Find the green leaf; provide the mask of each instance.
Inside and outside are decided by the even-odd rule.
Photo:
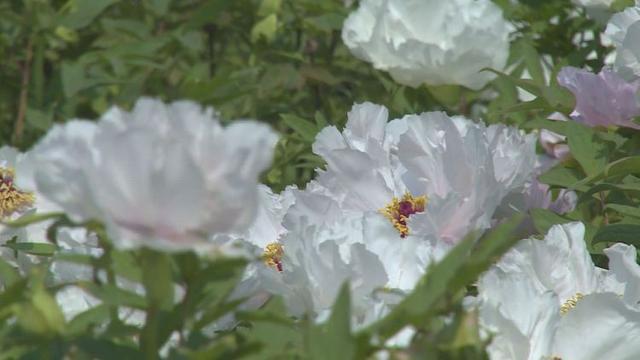
[[[19,278],[10,284],[4,284],[3,292],[0,292],[0,309],[4,309],[6,307],[16,303],[24,300],[27,295],[27,280],[25,279]]]
[[[8,242],[1,246],[9,248],[13,250],[33,255],[44,256],[50,256],[54,254],[57,250],[57,246],[53,244],[48,243],[34,242],[18,242],[10,243]]]
[[[640,208],[636,206],[632,206],[616,204],[608,204],[607,203],[606,208],[614,210],[624,215],[640,218]],[[640,234],[638,234],[638,237],[640,237]]]
[[[75,316],[67,325],[65,331],[67,334],[80,335],[89,331],[91,327],[107,323],[110,316],[110,308],[106,305],[102,304],[85,311]]]
[[[281,4],[281,0],[262,0],[262,1],[258,10],[258,16],[262,17],[277,13],[279,11]]]
[[[166,15],[167,11],[168,11],[171,0],[149,0],[148,4],[153,12],[158,16],[162,16]]]
[[[550,228],[554,225],[559,224],[563,224],[568,223],[573,221],[555,213],[555,212],[545,209],[531,209],[530,212],[533,222],[535,229],[541,234],[546,234]]]
[[[80,339],[74,342],[81,350],[89,355],[93,359],[118,359],[122,360],[135,359],[142,359],[142,354],[133,346],[128,346],[124,344],[106,339],[101,339],[91,338],[87,336]]]
[[[104,284],[98,285],[91,282],[85,282],[83,281],[76,284],[108,305],[130,307],[136,309],[144,310],[147,308],[148,304],[144,297],[128,290],[122,289],[110,284]]]
[[[542,89],[544,98],[555,110],[565,114],[569,113],[573,110],[575,106],[575,102],[573,94],[570,91],[563,87],[555,85],[551,85]]]
[[[255,24],[251,31],[251,42],[258,42],[261,38],[265,39],[269,43],[274,40],[278,25],[278,19],[276,14],[270,14]]]
[[[117,2],[117,0],[77,0],[72,3],[73,5],[69,7],[72,10],[58,21],[62,25],[72,29],[80,29],[94,22],[94,19],[104,11],[109,6]]]
[[[599,180],[628,175],[633,174],[640,174],[640,156],[630,156],[615,161],[608,164],[603,170],[584,179],[576,183],[573,188],[577,188],[576,186],[581,186],[592,183]]]
[[[243,334],[261,344],[261,352],[250,358],[256,360],[265,359],[288,358],[298,358],[303,352],[303,341],[302,334],[306,335],[305,331],[300,331],[301,323],[293,321],[289,316],[283,300],[279,297],[273,297],[264,308],[252,311],[238,312],[236,317],[240,321],[249,321],[251,324]],[[239,327],[237,331],[243,329]]]
[[[75,63],[67,63],[69,62],[61,64],[61,71],[62,83],[65,96],[69,98],[75,95],[76,93],[85,88],[89,85],[87,80],[85,77],[85,72],[84,68],[81,64]]]
[[[517,112],[529,111],[542,110],[546,110],[550,109],[549,105],[543,98],[537,98],[533,100],[526,102],[521,102],[500,110],[496,114],[507,114]]]
[[[25,330],[39,334],[48,335],[63,333],[65,322],[64,316],[60,308],[55,300],[45,289],[42,284],[36,284],[32,291],[29,303],[22,304],[18,311],[18,321]]]
[[[561,135],[566,135],[566,125],[570,122],[562,121],[552,120],[541,118],[535,118],[524,123],[523,126],[526,129],[545,129],[557,133]]]
[[[521,79],[511,75],[489,68],[484,68],[483,71],[488,71],[497,74],[500,78],[504,79],[518,87],[519,87],[538,97],[542,97],[543,93],[542,88],[532,80],[528,79]]]
[[[521,54],[525,63],[527,69],[532,79],[537,85],[541,86],[545,86],[546,82],[540,56],[536,50],[529,41],[523,40],[517,43],[517,47]]]
[[[315,325],[310,322],[305,340],[308,355],[310,359],[322,360],[327,359],[353,359],[356,352],[355,342],[350,329],[351,316],[350,305],[350,288],[348,283],[344,283],[333,306],[331,315],[325,324]]]
[[[606,144],[599,140],[593,130],[579,123],[570,120],[566,125],[566,133],[571,153],[580,164],[587,175],[594,175],[601,171],[605,166],[607,162],[607,148]]]
[[[563,163],[557,165],[545,173],[539,176],[539,181],[546,184],[554,186],[558,186],[567,188],[572,187],[580,181],[581,177],[579,172],[574,169],[567,168]]]
[[[332,86],[339,84],[342,81],[339,79],[327,69],[319,66],[303,65],[300,69],[300,75],[307,79],[309,79],[321,83]]]
[[[294,115],[290,114],[281,114],[280,117],[283,122],[284,123],[298,134],[305,140],[310,143],[314,141],[318,131],[318,128],[312,122]]]
[[[17,269],[2,258],[0,258],[0,283],[5,289],[20,280],[20,275]]]
[[[460,85],[442,85],[436,86],[432,85],[427,87],[429,92],[436,100],[445,105],[451,107],[457,106],[459,104],[461,96],[463,89]]]
[[[236,1],[232,0],[208,0],[201,3],[198,8],[196,8],[188,22],[186,22],[182,25],[190,29],[199,29],[205,25],[215,23],[220,15]]]
[[[427,323],[429,318],[438,312],[439,304],[446,303],[446,299],[461,291],[491,265],[498,258],[519,240],[516,231],[524,219],[522,213],[499,225],[480,239],[477,247],[470,257],[470,252],[476,242],[476,235],[472,233],[449,252],[445,258],[428,269],[426,274],[418,283],[412,293],[405,298],[385,317],[364,330],[366,332],[376,333],[384,339],[391,337],[407,325],[417,325]]]
[[[10,227],[22,227],[36,223],[53,219],[61,218],[65,216],[65,213],[55,212],[49,213],[34,213],[25,215],[20,217],[15,220],[3,223]]]
[[[633,245],[637,247],[640,246],[640,225],[630,224],[613,224],[600,228],[593,239],[593,243],[608,242],[620,242]]]
[[[34,109],[29,107],[26,111],[26,123],[33,128],[44,131],[48,130],[52,126],[53,122],[53,114],[50,112],[45,112]]]

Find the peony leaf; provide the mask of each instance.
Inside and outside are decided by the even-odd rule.
[[[607,162],[608,153],[608,149],[606,144],[598,138],[596,132],[589,128],[583,125],[573,121],[569,121],[566,125],[566,133],[571,153],[580,164],[583,169],[588,176],[596,174],[604,168]]]
[[[353,359],[355,355],[356,349],[353,336],[350,329],[351,316],[350,289],[349,283],[344,283],[333,306],[331,315],[326,323],[319,325],[314,325],[311,321],[307,330],[305,341],[309,358],[317,360],[330,359]]]

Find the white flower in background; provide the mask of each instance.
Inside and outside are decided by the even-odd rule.
[[[571,0],[574,4],[585,8],[588,16],[602,24],[606,23],[611,15],[610,7],[614,2],[616,0]]]
[[[355,56],[365,61],[372,63],[375,68],[386,71],[399,83],[415,87],[424,83],[432,85],[447,84],[459,84],[475,90],[480,89],[496,76],[488,72],[479,72],[486,67],[503,70],[509,54],[509,37],[512,27],[503,17],[501,9],[490,0],[363,0],[356,11],[350,14],[343,25],[342,36],[344,42]]]
[[[637,1],[635,7],[630,7],[621,12],[614,14],[609,21],[604,34],[609,37],[616,49],[616,55],[614,65],[615,70],[624,78],[629,81],[633,80],[640,75],[640,2]]]
[[[245,257],[250,260],[242,279],[236,287],[230,297],[231,300],[248,299],[237,308],[240,310],[257,309],[270,299],[272,294],[280,292],[283,285],[282,274],[282,263],[283,249],[280,241],[282,236],[286,233],[286,229],[283,225],[283,219],[287,211],[294,201],[293,194],[295,187],[287,187],[281,194],[274,194],[269,187],[261,184],[258,189],[259,195],[259,200],[256,218],[250,228],[242,233],[215,235],[213,241],[219,244],[224,254]],[[237,322],[234,314],[229,314],[207,328],[211,332],[232,328]]]
[[[72,283],[79,281],[91,281],[93,277],[93,270],[91,266],[77,264],[69,262],[54,260],[51,265],[50,269],[52,280],[55,284],[61,284],[68,283],[68,285],[56,292],[56,299],[65,317],[68,321],[77,315],[91,308],[100,304],[100,300],[85,291]],[[102,249],[99,247],[96,235],[88,232],[82,228],[71,229],[67,228],[58,229],[57,242],[59,249],[56,254],[88,255],[96,258],[102,254]]]
[[[584,237],[584,226],[580,223],[552,226],[544,240],[530,239],[523,240],[482,277],[478,283],[481,323],[494,337],[488,349],[491,359],[600,359],[604,358],[635,359],[640,349],[640,344],[633,340],[640,336],[640,268],[636,263],[636,252],[635,247],[617,243],[604,251],[609,258],[609,270],[595,267],[586,249]]]
[[[580,6],[587,7],[602,7],[607,8],[611,6],[614,2],[616,0],[572,0],[573,3]]]
[[[549,185],[542,183],[538,180],[539,176],[544,173],[559,162],[559,160],[546,154],[538,155],[534,170],[534,176],[524,183],[522,187],[513,191],[503,199],[501,204],[494,215],[494,221],[500,221],[510,217],[516,213],[523,213],[531,209],[547,209],[559,214],[564,214],[573,211],[577,204],[578,197],[575,192],[567,189],[560,189],[554,197]],[[534,230],[533,223],[529,221],[529,230]]]
[[[157,100],[142,98],[129,113],[114,106],[96,123],[80,119],[56,126],[33,149],[37,161],[36,182],[41,193],[57,204],[75,220],[99,219],[104,222],[111,238],[120,247],[148,246],[165,250],[192,249],[196,246],[207,244],[208,235],[216,233],[240,232],[247,228],[254,219],[258,204],[257,177],[270,163],[277,136],[266,126],[250,121],[238,121],[225,128],[220,125],[212,110],[187,101],[175,102],[167,105]]]
[[[37,191],[33,177],[34,165],[32,153],[22,153],[11,147],[5,146],[0,149],[0,220],[4,221],[13,220],[23,215],[29,215],[37,213],[47,213],[60,211],[59,207],[50,202]],[[4,247],[8,241],[13,240],[17,242],[47,243],[47,228],[51,225],[51,221],[44,221],[19,228],[0,225],[0,253],[3,259],[14,266],[22,273],[26,273],[36,264],[49,261],[50,257],[41,257]],[[90,234],[84,229],[59,228],[56,236],[59,253],[99,255],[100,250],[97,246],[97,241],[94,234]],[[56,298],[67,320],[78,314],[98,304],[98,300],[76,286],[67,286],[56,293]],[[90,267],[56,261],[52,261],[49,281],[57,285],[82,280],[90,280],[92,276]]]
[[[17,149],[4,145],[0,150],[0,221],[11,221],[23,216],[32,215],[36,213],[48,213],[61,210],[37,192],[33,178],[34,163],[30,153],[20,153]],[[47,242],[47,229],[52,221],[46,221],[33,224],[26,227],[11,227],[0,223],[0,253],[3,259],[22,271],[26,272],[35,264],[39,262],[39,257],[31,255],[5,247],[8,241],[38,243]]]

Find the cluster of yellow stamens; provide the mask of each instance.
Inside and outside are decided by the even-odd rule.
[[[580,300],[585,296],[581,293],[576,293],[575,295],[564,302],[560,308],[560,311],[561,315],[564,315],[570,311],[571,309],[575,308],[579,300]]]
[[[394,197],[390,204],[379,210],[385,217],[389,219],[395,228],[399,231],[402,238],[406,237],[410,233],[407,225],[407,221],[411,215],[424,211],[427,201],[427,197],[423,195],[415,197],[408,192],[407,192],[400,198]]]
[[[277,271],[281,272],[283,271],[282,262],[282,258],[284,254],[283,246],[280,243],[274,242],[266,246],[263,254],[263,258],[266,265],[276,269]]]
[[[14,182],[15,173],[13,169],[0,167],[0,220],[10,216],[15,213],[25,210],[34,204],[35,198],[34,194],[30,192],[25,192],[20,190],[15,187]]]

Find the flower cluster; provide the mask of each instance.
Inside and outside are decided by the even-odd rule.
[[[599,69],[564,66],[547,85],[544,70],[526,80],[502,73],[498,88],[508,88],[508,80],[536,94],[536,100],[491,114],[486,107],[452,114],[449,104],[434,111],[394,116],[398,109],[368,102],[354,103],[342,127],[322,124],[320,114],[316,137],[308,136],[307,150],[322,162],[306,180],[274,192],[262,176],[271,166],[280,139],[271,126],[256,120],[223,121],[217,110],[186,100],[167,103],[147,96],[137,100],[130,111],[114,105],[95,120],[75,119],[55,124],[25,153],[5,145],[0,150],[0,287],[8,294],[34,294],[33,308],[49,299],[36,296],[45,283],[56,291],[55,299],[63,322],[82,329],[97,328],[103,333],[133,326],[142,329],[134,338],[154,356],[171,341],[197,342],[237,330],[249,316],[241,311],[258,309],[274,298],[282,299],[288,317],[262,316],[280,324],[303,323],[311,334],[334,317],[342,292],[349,295],[348,330],[364,331],[403,311],[402,306],[420,307],[420,290],[459,285],[459,291],[447,295],[460,313],[475,317],[476,332],[490,359],[636,359],[640,351],[640,270],[633,241],[640,230],[640,200],[625,193],[639,193],[638,149],[640,70],[640,2],[610,19],[606,32],[617,52],[614,67]],[[478,103],[498,95],[485,87],[507,66],[510,33],[516,28],[505,20],[501,8],[490,0],[363,0],[344,22],[342,38],[349,51],[406,86],[454,84],[477,91]],[[410,321],[366,338],[369,348],[417,347],[424,336]],[[486,235],[510,225],[516,213],[523,218],[509,247]],[[495,119],[515,109],[537,110],[546,117],[501,123]],[[448,271],[476,270],[476,279],[432,280],[446,264]],[[427,312],[445,327],[460,321],[435,306]],[[589,9],[609,9],[613,1],[573,1]],[[28,324],[30,307],[15,306],[18,320]],[[186,312],[191,314],[189,330],[175,325]],[[207,283],[208,277],[234,280],[219,287]],[[31,275],[28,281],[11,282],[12,273]],[[184,352],[189,357],[210,356],[206,352]],[[243,267],[235,275],[231,269],[235,260]],[[108,327],[93,318],[110,318]],[[154,284],[156,272],[166,283]],[[206,308],[206,302],[215,302],[218,309]],[[44,277],[40,265],[49,265]],[[236,342],[246,341],[240,331]]]

